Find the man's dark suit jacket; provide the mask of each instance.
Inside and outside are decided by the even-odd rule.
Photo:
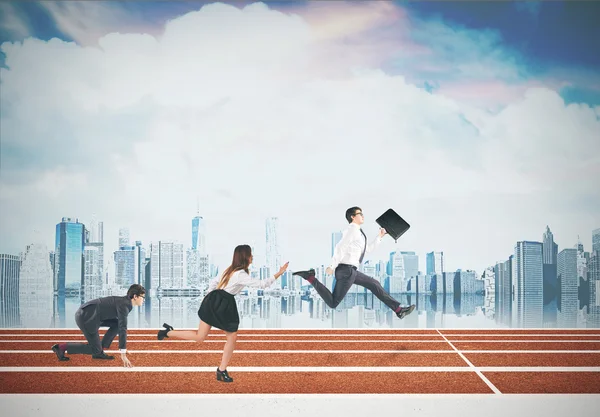
[[[132,309],[132,304],[131,299],[126,296],[110,296],[91,300],[79,307],[83,312],[83,319],[86,330],[93,332],[97,332],[100,326],[111,325],[103,322],[116,320],[118,323],[119,349],[126,349],[127,327],[127,319],[128,315]]]

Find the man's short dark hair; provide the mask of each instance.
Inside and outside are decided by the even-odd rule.
[[[146,291],[144,287],[138,284],[132,284],[128,290],[127,295],[128,298],[133,299],[135,295],[140,296],[145,295]]]
[[[357,206],[353,207],[352,207],[347,210],[345,216],[348,222],[348,223],[352,223],[352,216],[354,216],[357,210],[363,210],[359,207],[355,207]]]

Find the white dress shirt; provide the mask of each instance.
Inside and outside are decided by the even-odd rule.
[[[347,264],[352,265],[358,268],[360,257],[365,246],[365,237],[362,233],[358,224],[354,223],[350,223],[348,228],[343,233],[342,239],[338,243],[335,248],[330,267],[333,271],[340,264]],[[378,246],[382,239],[382,237],[378,234],[375,240],[368,244],[365,251],[365,254],[370,252]]]
[[[273,276],[267,279],[262,280],[251,278],[251,276],[243,270],[238,270],[232,274],[227,285],[224,288],[220,288],[233,295],[237,295],[246,287],[251,287],[263,289],[269,287],[275,282],[276,278]],[[216,289],[221,279],[222,273],[218,276],[210,281],[207,292],[210,292]]]

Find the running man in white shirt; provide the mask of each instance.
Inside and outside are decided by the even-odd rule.
[[[387,232],[382,227],[374,242],[367,244],[366,236],[360,227],[364,222],[364,216],[360,207],[351,207],[346,212],[346,218],[350,225],[343,233],[342,239],[338,243],[335,248],[331,263],[326,270],[327,275],[335,273],[336,282],[332,294],[329,289],[316,279],[314,269],[296,272],[292,275],[298,275],[307,280],[315,289],[329,307],[334,308],[339,305],[353,284],[367,288],[380,300],[393,310],[400,319],[411,313],[416,306],[401,307],[400,303],[388,294],[377,280],[362,273],[358,269],[363,260],[365,254],[370,252],[377,247]]]
[[[278,272],[268,279],[262,280],[251,278],[248,268],[254,259],[249,245],[240,245],[235,248],[232,263],[222,274],[211,281],[208,288],[208,294],[204,297],[198,312],[200,323],[196,331],[173,330],[172,326],[163,323],[164,330],[160,330],[157,336],[159,340],[166,338],[189,340],[200,342],[205,341],[212,326],[225,331],[226,339],[221,363],[216,372],[217,381],[232,382],[233,378],[228,375],[226,368],[232,356],[235,346],[239,324],[239,315],[235,299],[235,295],[239,294],[245,287],[251,287],[263,289],[269,287],[287,270],[289,262],[285,263]]]

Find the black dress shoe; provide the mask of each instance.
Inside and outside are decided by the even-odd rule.
[[[60,349],[57,343],[54,345],[53,345],[51,349],[52,349],[58,358],[59,361],[67,361],[71,359],[67,357],[64,354],[65,352],[61,350]]]
[[[216,378],[218,381],[229,382],[233,382],[233,378],[232,378],[228,375],[227,370],[222,371],[221,372],[219,368],[217,368],[216,377]]]
[[[293,273],[292,275],[298,275],[300,276],[304,279],[308,279],[315,276],[315,271],[314,269],[310,269],[307,271],[298,271]]]
[[[104,353],[98,354],[93,354],[92,357],[94,359],[111,360],[113,360],[115,357],[107,354],[103,352]]]
[[[163,327],[169,331],[171,331],[175,329],[171,326],[165,323],[163,323]]]
[[[415,308],[415,306],[414,304],[408,307],[402,307],[400,311],[397,313],[396,313],[399,318],[402,319],[407,315],[411,313]]]

